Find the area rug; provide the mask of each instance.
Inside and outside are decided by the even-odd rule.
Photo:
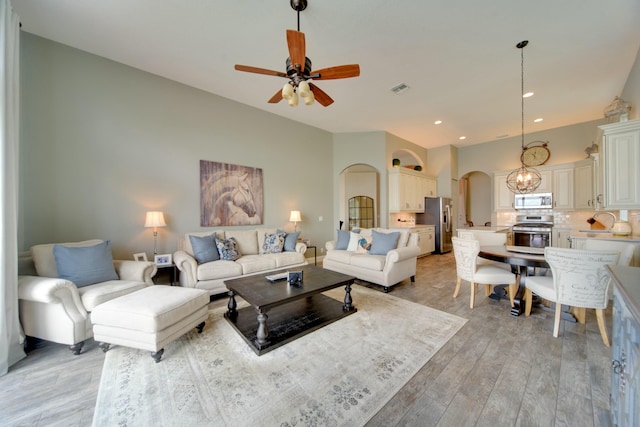
[[[203,333],[191,332],[166,347],[162,362],[155,364],[149,352],[116,346],[106,353],[93,422],[94,426],[336,426],[361,426],[374,416],[465,323],[465,319],[357,285],[352,290],[353,301],[358,311],[349,316],[261,356],[257,356],[223,317],[224,307],[212,311]],[[325,294],[339,300],[343,300],[344,290],[336,289]]]

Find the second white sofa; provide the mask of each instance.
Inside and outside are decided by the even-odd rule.
[[[180,277],[179,282],[181,286],[208,290],[211,296],[228,292],[224,280],[250,275],[265,274],[276,270],[295,267],[308,264],[304,255],[307,249],[305,244],[297,241],[298,233],[286,234],[285,250],[272,252],[265,250],[265,238],[273,237],[279,230],[272,228],[262,228],[246,230],[223,230],[203,232],[187,232],[181,242],[182,249],[174,253],[174,262],[180,271]],[[212,261],[199,263],[193,248],[190,236],[201,238],[211,237],[226,241],[233,238],[240,256],[234,260],[226,260],[220,259]]]
[[[357,232],[338,231],[338,240],[325,243],[327,251],[323,261],[323,268],[354,276],[359,279],[374,283],[383,287],[385,292],[389,292],[391,287],[408,278],[414,283],[417,266],[417,257],[420,252],[418,245],[418,235],[404,229],[362,229]]]

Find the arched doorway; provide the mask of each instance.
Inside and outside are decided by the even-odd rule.
[[[493,210],[491,203],[492,198],[491,177],[483,172],[477,171],[473,171],[464,175],[459,181],[459,195],[458,228],[474,225],[475,226],[483,226],[491,223]]]
[[[364,164],[355,164],[349,166],[342,171],[340,175],[339,226],[343,229],[350,230],[354,228],[371,228],[378,227],[380,211],[379,202],[379,173],[374,167]]]

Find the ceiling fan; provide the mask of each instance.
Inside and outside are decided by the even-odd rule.
[[[290,106],[298,106],[298,95],[303,98],[306,105],[310,105],[316,100],[325,107],[335,102],[330,96],[313,83],[308,82],[308,80],[324,80],[348,78],[360,76],[360,69],[358,64],[353,64],[330,67],[316,70],[312,70],[312,64],[305,51],[305,35],[300,30],[300,12],[306,9],[308,0],[290,0],[290,5],[298,13],[298,30],[286,30],[289,56],[286,60],[286,72],[282,72],[250,66],[236,64],[235,69],[239,71],[282,77],[290,80],[277,92],[269,99],[268,103],[279,103],[283,98],[287,100]]]

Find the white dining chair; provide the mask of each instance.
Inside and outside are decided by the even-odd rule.
[[[619,251],[601,251],[546,247],[544,256],[551,269],[552,276],[526,276],[525,281],[525,315],[530,316],[533,294],[537,295],[541,298],[555,303],[555,315],[553,336],[558,337],[560,323],[563,304],[578,308],[592,308],[596,310],[597,321],[603,342],[606,346],[610,346],[604,318],[604,310],[607,306],[608,300],[607,293],[611,279],[605,267],[608,264],[616,264],[619,257]]]
[[[507,234],[505,233],[476,232],[467,230],[458,230],[458,237],[462,239],[478,240],[480,246],[505,246],[507,241]],[[510,264],[490,260],[482,257],[477,257],[477,266],[486,265],[490,265],[510,271],[512,270]]]
[[[516,279],[516,275],[499,267],[492,265],[478,265],[477,261],[480,248],[479,240],[454,237],[452,239],[454,252],[454,256],[456,261],[457,281],[453,296],[455,298],[458,296],[462,280],[470,281],[470,308],[474,308],[475,296],[477,288],[477,284],[485,284],[485,295],[490,296],[493,285],[508,284],[508,291],[512,308],[514,305],[514,300],[517,289]]]

